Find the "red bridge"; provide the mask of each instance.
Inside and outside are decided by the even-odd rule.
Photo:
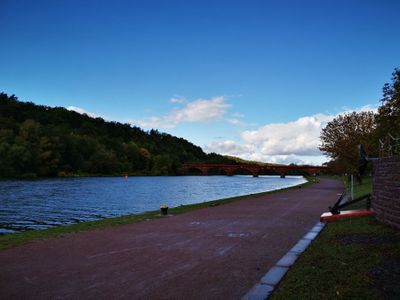
[[[318,174],[324,171],[327,167],[304,165],[267,165],[245,164],[204,164],[188,163],[184,163],[181,168],[187,170],[192,169],[196,169],[201,171],[203,175],[208,175],[209,170],[214,169],[223,170],[228,176],[232,176],[236,171],[241,170],[246,170],[251,173],[254,177],[258,177],[259,174],[264,170],[272,171],[278,173],[281,177],[285,177],[286,174],[291,171],[301,171],[305,172],[310,175]]]

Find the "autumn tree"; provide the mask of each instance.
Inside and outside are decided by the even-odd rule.
[[[357,173],[358,165],[358,145],[363,144],[367,152],[372,154],[376,152],[376,144],[373,137],[373,133],[376,127],[375,122],[375,116],[373,112],[353,112],[344,115],[340,115],[327,124],[325,128],[323,129],[320,137],[321,141],[320,150],[335,161],[336,168],[345,170],[349,173]]]

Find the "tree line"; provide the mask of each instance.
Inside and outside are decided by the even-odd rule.
[[[327,164],[332,173],[346,173],[359,175],[360,162],[358,145],[362,144],[370,157],[377,157],[383,150],[385,155],[399,155],[399,147],[395,147],[392,137],[400,139],[400,69],[396,68],[392,74],[391,82],[383,85],[383,96],[380,102],[380,105],[376,113],[371,111],[361,112],[353,112],[338,116],[328,123],[321,133],[320,137],[321,141],[320,150],[331,159]]]
[[[59,107],[52,107],[19,101],[15,95],[10,96],[5,93],[0,93],[0,177],[4,178],[23,177],[42,177],[88,175],[120,175],[124,173],[135,175],[176,175],[181,174],[180,166],[183,162],[202,163],[235,163],[232,159],[213,153],[207,154],[199,147],[183,139],[155,130],[145,131],[138,127],[116,122],[108,122],[101,118],[95,118]]]

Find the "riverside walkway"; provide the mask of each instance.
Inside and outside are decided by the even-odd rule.
[[[344,188],[339,181],[321,179],[319,183],[305,188],[290,190],[194,211],[179,215],[99,230],[68,235],[62,238],[43,240],[0,252],[0,299],[200,299],[239,299],[292,247],[319,221],[319,215],[335,202],[338,193]]]

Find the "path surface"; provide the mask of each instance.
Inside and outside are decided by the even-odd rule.
[[[307,188],[290,190],[261,197],[203,209],[175,216],[89,232],[74,234],[61,238],[35,242],[19,247],[0,252],[0,299],[79,299],[240,299],[265,273],[282,256],[318,221],[321,213],[334,203],[343,187],[339,181],[323,179],[319,183]]]

